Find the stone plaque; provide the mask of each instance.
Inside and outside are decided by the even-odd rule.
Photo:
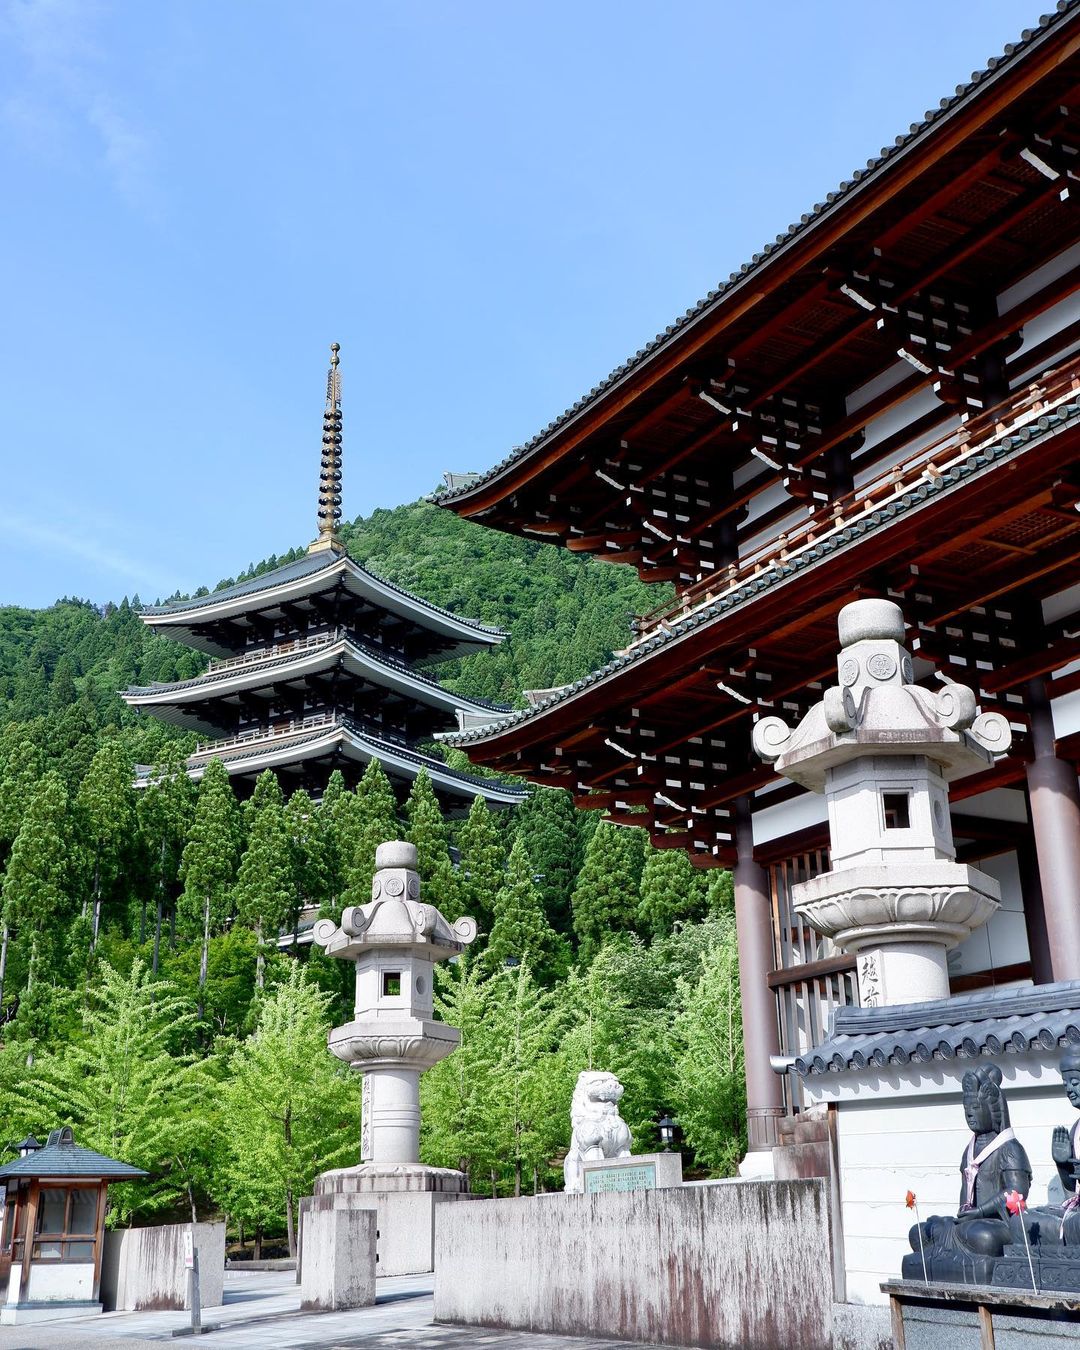
[[[586,1194],[644,1189],[655,1189],[657,1184],[655,1162],[614,1164],[603,1167],[586,1168],[584,1176]]]

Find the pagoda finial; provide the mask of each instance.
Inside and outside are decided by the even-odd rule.
[[[309,552],[328,549],[341,551],[343,547],[336,529],[341,518],[342,439],[341,384],[339,369],[340,344],[333,342],[330,347],[331,357],[327,380],[326,404],[324,409],[318,508],[318,537],[309,547]]]

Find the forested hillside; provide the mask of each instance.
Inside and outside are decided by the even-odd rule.
[[[665,1110],[681,1119],[688,1165],[724,1173],[740,1155],[742,1124],[741,1041],[729,875],[696,871],[681,851],[652,849],[643,831],[618,829],[576,809],[565,792],[539,789],[517,810],[492,815],[478,798],[466,822],[446,822],[424,774],[402,804],[376,764],[353,793],[335,776],[321,805],[297,791],[286,800],[269,772],[242,807],[216,760],[196,789],[180,770],[186,739],[124,707],[118,688],[195,674],[203,659],[146,631],[134,597],[115,606],[63,599],[47,610],[0,609],[0,1103],[8,1138],[70,1122],[82,1141],[148,1169],[151,1182],[116,1189],[110,1223],[193,1210],[228,1215],[231,1233],[293,1236],[296,1204],[320,1169],[357,1160],[358,1084],[325,1050],[326,1027],[348,1017],[350,970],[297,941],[305,918],[369,898],[375,844],[396,834],[417,844],[425,894],[449,914],[474,913],[482,934],[464,959],[440,973],[440,1009],[465,1032],[462,1049],[424,1077],[425,1159],[467,1169],[476,1189],[499,1193],[557,1184],[574,1076],[584,1067],[608,1067],[625,1081],[624,1114],[645,1148]],[[661,599],[631,572],[478,528],[422,502],[355,521],[342,532],[356,560],[440,605],[506,628],[512,635],[499,649],[447,664],[439,673],[458,690],[517,703],[524,687],[549,687],[587,673],[627,640],[629,617]],[[155,786],[134,792],[133,764],[156,764]],[[249,576],[295,556],[295,550],[246,569]]]

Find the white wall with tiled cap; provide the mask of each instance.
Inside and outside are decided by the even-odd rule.
[[[880,1071],[815,1074],[802,1081],[807,1100],[838,1102],[837,1135],[847,1301],[858,1303],[885,1303],[879,1287],[884,1280],[899,1278],[902,1258],[910,1251],[907,1235],[916,1218],[904,1205],[907,1190],[915,1192],[922,1221],[934,1214],[955,1215],[959,1203],[961,1158],[970,1138],[963,1114],[961,1084],[964,1073],[977,1061],[961,1059]],[[1045,1054],[1001,1055],[994,1061],[1001,1066],[1012,1125],[1033,1166],[1032,1204],[1044,1204],[1057,1173],[1050,1156],[1051,1135],[1055,1125],[1071,1125],[1077,1116],[1064,1095],[1057,1067],[1060,1050]]]

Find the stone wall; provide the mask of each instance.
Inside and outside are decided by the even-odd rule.
[[[334,1311],[373,1305],[376,1297],[376,1214],[374,1209],[342,1208],[309,1209],[305,1215],[302,1237],[303,1257],[301,1265],[301,1309],[307,1311]]]
[[[188,1308],[188,1272],[184,1263],[184,1233],[192,1228],[189,1223],[115,1230],[106,1233],[101,1275],[101,1300],[106,1311],[181,1310]],[[195,1224],[195,1245],[199,1255],[201,1304],[204,1309],[222,1305],[225,1256],[225,1225],[221,1223]]]
[[[436,1218],[435,1318],[450,1323],[639,1340],[656,1343],[743,1350],[782,1346],[789,1350],[824,1350],[831,1345],[832,1285],[830,1269],[828,1203],[823,1183],[816,1181],[714,1183],[626,1193],[539,1196],[439,1207]]]

